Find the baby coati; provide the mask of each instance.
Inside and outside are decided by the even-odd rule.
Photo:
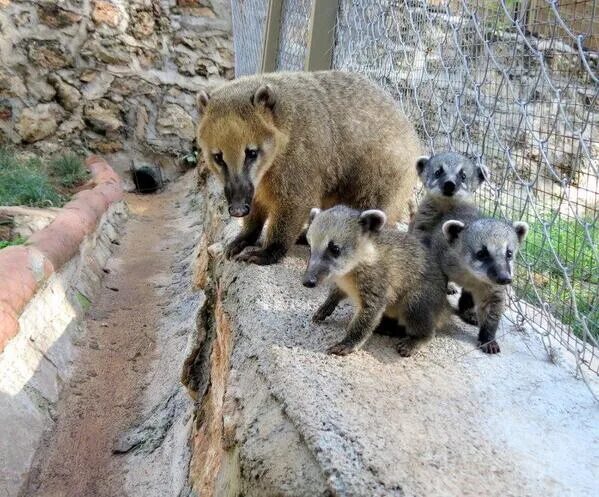
[[[519,247],[527,235],[528,225],[523,222],[517,222],[512,225],[495,219],[475,217],[458,220],[448,220],[443,223],[441,230],[433,235],[431,252],[439,262],[444,273],[450,281],[454,281],[463,288],[462,298],[467,295],[472,299],[470,303],[460,302],[463,307],[474,306],[479,327],[478,343],[483,352],[494,354],[500,352],[500,348],[495,338],[499,322],[504,310],[507,286],[512,282],[513,272],[513,262]]]
[[[198,97],[199,114],[198,140],[208,166],[223,182],[230,215],[245,218],[241,233],[226,247],[225,256],[259,264],[271,264],[280,259],[301,234],[312,206],[329,207],[342,202],[358,209],[375,208],[384,209],[391,221],[407,218],[417,176],[413,165],[422,152],[419,140],[412,124],[402,114],[391,96],[361,75],[332,71],[319,72],[275,73],[245,77],[226,84],[210,95],[202,92]],[[262,246],[256,246],[266,223]]]
[[[452,152],[444,152],[431,157],[423,156],[416,161],[416,169],[419,177],[425,189],[425,196],[420,203],[418,210],[413,220],[410,224],[409,230],[426,245],[430,245],[431,238],[434,231],[440,228],[442,220],[450,211],[455,219],[460,219],[462,214],[469,215],[479,213],[472,200],[472,195],[489,174],[485,167],[476,165],[468,158],[458,153]]]
[[[311,221],[306,235],[311,249],[310,259],[302,283],[308,287],[314,287],[329,277],[335,285],[326,300],[312,318],[317,322],[322,321],[332,313],[341,300],[347,297],[351,299],[356,309],[355,314],[349,325],[346,338],[329,349],[330,354],[346,355],[361,347],[368,339],[384,316],[391,318],[405,327],[405,336],[401,338],[397,350],[403,356],[409,356],[420,346],[432,338],[437,327],[447,316],[448,305],[445,293],[446,281],[436,261],[429,255],[429,251],[412,235],[400,232],[396,228],[384,229],[387,218],[384,212],[377,210],[358,211],[344,206],[336,206],[326,210],[313,209],[310,215]]]

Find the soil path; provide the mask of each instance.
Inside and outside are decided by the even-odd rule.
[[[62,497],[118,497],[127,495],[124,489],[127,469],[120,456],[114,454],[115,443],[130,427],[142,408],[144,390],[150,383],[157,356],[157,330],[165,303],[163,285],[157,282],[168,281],[180,241],[179,232],[173,228],[173,207],[180,192],[172,189],[161,194],[144,196],[129,194],[126,199],[131,213],[118,246],[108,265],[102,287],[92,304],[86,318],[86,331],[71,379],[63,391],[56,413],[56,424],[38,458],[38,467],[30,480],[27,496]]]

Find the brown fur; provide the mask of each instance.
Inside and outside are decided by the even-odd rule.
[[[413,126],[401,113],[392,98],[378,87],[358,74],[326,71],[311,73],[280,73],[246,77],[225,85],[208,98],[201,98],[202,119],[198,128],[198,140],[210,168],[227,182],[221,167],[211,159],[215,151],[221,152],[229,170],[229,176],[244,174],[244,150],[250,145],[258,147],[261,152],[252,172],[254,191],[249,215],[244,218],[244,227],[240,235],[227,249],[227,255],[252,262],[264,264],[276,262],[298,238],[313,206],[328,207],[341,202],[359,209],[374,208],[384,209],[391,222],[407,219],[409,202],[412,198],[417,175],[413,165],[421,152],[421,146]],[[245,248],[256,244],[266,220],[270,221],[261,248]],[[268,88],[266,96],[263,90],[266,84]]]
[[[329,349],[333,353],[343,355],[350,353],[364,344],[385,315],[404,327],[405,336],[398,343],[398,352],[404,356],[408,356],[434,336],[436,330],[448,317],[449,306],[445,294],[446,281],[437,262],[431,256],[428,250],[413,235],[401,232],[394,228],[369,230],[360,224],[360,213],[343,206],[337,206],[315,217],[308,231],[308,238],[311,248],[311,257],[304,279],[305,286],[313,286],[326,277],[331,278],[335,286],[326,301],[316,312],[313,319],[318,322],[323,320],[333,312],[338,303],[346,297],[350,298],[355,308],[355,314],[348,328],[347,335],[342,341]],[[336,258],[330,255],[327,248],[332,243],[340,247],[340,253]]]

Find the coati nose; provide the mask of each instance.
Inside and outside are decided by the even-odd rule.
[[[497,275],[496,281],[498,284],[503,285],[511,284],[512,280],[511,276],[507,273],[503,272]]]
[[[228,211],[229,209],[229,214],[234,217],[243,217],[249,214],[250,210],[250,208],[249,204],[243,204],[241,205],[229,206]]]
[[[303,284],[305,287],[312,288],[316,287],[317,282],[315,277],[305,277],[303,280]]]
[[[455,191],[456,187],[455,183],[452,181],[448,181],[444,183],[443,188],[443,194],[447,196],[448,196],[452,195]]]

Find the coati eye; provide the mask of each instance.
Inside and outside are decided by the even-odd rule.
[[[509,250],[509,248],[506,252],[506,258],[509,260],[511,260],[513,256],[513,254],[512,250]]]
[[[481,250],[477,251],[475,255],[476,259],[481,260],[481,261],[486,259],[488,257],[489,253],[485,246]]]
[[[443,173],[443,169],[441,168],[439,168],[439,169],[435,171],[434,176],[436,178],[440,178]]]
[[[255,160],[256,159],[258,155],[258,151],[257,149],[253,149],[247,148],[245,151],[245,155],[246,159],[253,160]]]
[[[223,154],[220,152],[212,154],[212,159],[213,157],[214,162],[223,167],[227,166],[226,165],[223,158]]]
[[[328,244],[328,250],[332,256],[336,258],[340,256],[341,251],[340,247],[333,242],[331,240]]]
[[[465,181],[467,177],[466,172],[465,174],[464,170],[461,170],[460,175],[460,179],[463,181]]]

